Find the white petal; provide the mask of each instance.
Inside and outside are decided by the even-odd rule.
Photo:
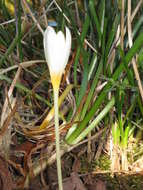
[[[44,49],[46,60],[48,64],[50,72],[51,73],[53,73],[58,74],[58,73],[62,74],[67,63],[70,52],[71,44],[71,35],[70,31],[66,26],[66,39],[62,31],[60,31],[56,34],[55,30],[51,27],[49,25],[44,33]]]
[[[70,53],[71,45],[71,34],[70,30],[66,27],[66,44],[65,47],[66,51],[65,55],[66,53],[65,60],[65,67],[66,65],[67,64]]]
[[[54,45],[55,45],[54,50],[55,55],[54,56],[54,62],[53,60],[54,64],[52,66],[52,70],[54,70],[54,72],[59,73],[59,72],[62,73],[64,69],[64,65],[65,51],[65,39],[64,35],[60,30],[57,34],[56,39],[56,41]]]
[[[51,27],[49,25],[44,33],[44,49],[46,60],[48,64],[49,68],[52,63],[53,54],[54,52],[53,53],[54,47],[54,45],[56,41],[56,33],[54,29]]]

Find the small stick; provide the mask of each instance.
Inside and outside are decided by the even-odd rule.
[[[26,8],[31,16],[31,17],[37,26],[39,30],[43,35],[44,33],[44,32],[42,28],[39,23],[34,16],[29,6],[25,0],[22,0],[23,3]]]

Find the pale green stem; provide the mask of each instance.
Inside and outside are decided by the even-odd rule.
[[[62,179],[62,174],[61,165],[61,161],[60,146],[60,142],[59,127],[59,121],[58,106],[58,100],[59,88],[54,88],[54,104],[55,120],[55,132],[56,148],[56,152],[57,166],[58,182],[59,186],[59,190],[63,190]]]

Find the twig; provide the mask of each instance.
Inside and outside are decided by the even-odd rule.
[[[143,2],[143,0],[140,0],[138,3],[131,16],[131,22],[132,22],[140,7]]]
[[[41,63],[45,63],[45,60],[30,60],[32,61],[21,62],[20,65],[22,68],[26,68],[32,66],[34,64]],[[18,68],[20,66],[18,65],[14,65],[5,69],[0,69],[0,75],[1,75],[10,71]]]
[[[43,11],[44,19],[46,27],[48,26],[48,21],[46,15],[45,7],[43,5],[43,9],[42,7]],[[42,0],[41,0],[41,4],[42,2]]]
[[[17,81],[21,72],[21,67],[18,67],[18,69],[13,81],[12,82],[12,83],[9,89],[8,94],[8,98],[11,99],[12,94]],[[3,124],[5,119],[6,111],[8,106],[8,102],[7,98],[6,98],[4,103],[2,112],[1,117],[1,127]]]
[[[23,3],[26,8],[31,16],[31,17],[37,26],[39,30],[43,35],[44,33],[44,32],[39,23],[34,16],[28,4],[27,4],[26,0],[22,0]]]
[[[92,157],[91,152],[92,154],[91,145],[91,141],[90,136],[91,138],[91,132],[90,132],[87,137],[88,138],[87,149],[87,155],[88,161],[90,164]]]
[[[6,25],[12,23],[16,21],[15,19],[10,19],[12,20],[5,21],[1,23],[0,22],[0,26]]]

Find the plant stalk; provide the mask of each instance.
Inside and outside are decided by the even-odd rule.
[[[63,190],[62,179],[62,174],[61,165],[61,161],[60,146],[60,142],[59,127],[59,117],[58,113],[59,115],[58,110],[58,102],[59,88],[54,88],[54,104],[55,120],[55,133],[56,147],[56,151],[57,167],[57,172],[58,178],[59,190]]]

